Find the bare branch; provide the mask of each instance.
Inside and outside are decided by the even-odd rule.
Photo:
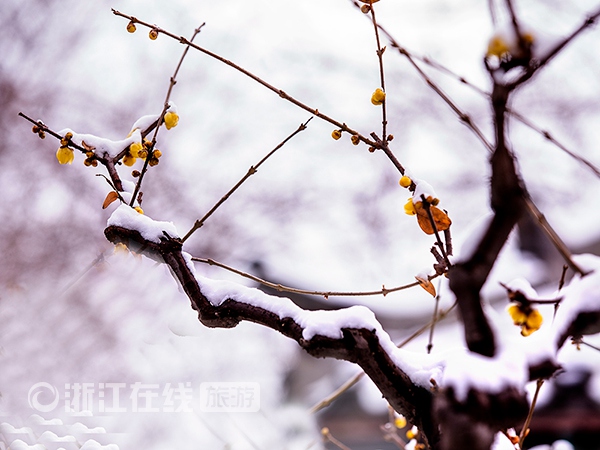
[[[303,123],[293,132],[289,135],[255,165],[251,166],[247,172],[223,197],[200,219],[196,220],[193,226],[182,239],[183,243],[197,230],[203,226],[205,222],[229,197],[251,176],[256,173],[259,167],[278,150],[284,146],[289,141],[298,134],[306,129],[308,124],[312,119],[312,117]]]

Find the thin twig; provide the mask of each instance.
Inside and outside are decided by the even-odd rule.
[[[406,57],[409,62],[430,88],[434,90],[439,97],[450,107],[459,118],[477,137],[489,151],[493,151],[493,146],[487,139],[481,130],[474,123],[468,114],[464,113],[458,106],[420,67],[413,56],[393,38],[389,32],[379,24],[377,24],[378,29],[385,35],[393,48],[396,48],[399,53]]]
[[[582,276],[586,275],[585,271],[577,265],[573,259],[570,251],[556,232],[550,225],[546,219],[529,196],[525,196],[524,200],[527,208],[530,213],[537,221],[539,225],[549,238],[555,247],[560,253],[563,258],[571,268]]]
[[[418,337],[426,331],[432,326],[436,323],[444,319],[448,314],[454,310],[457,305],[456,300],[452,305],[445,310],[441,311],[437,316],[435,322],[431,321],[421,327],[396,346],[399,348],[403,347],[413,340]]]
[[[159,124],[155,127],[153,136],[151,140],[152,144],[148,152],[131,198],[130,205],[131,207],[135,202],[142,183],[144,176],[148,169],[150,161],[153,155],[159,129],[164,119],[165,114],[169,108],[170,97],[173,89],[177,81],[176,80],[178,73],[189,50],[189,46],[186,46],[182,54],[174,72],[170,79],[169,85],[163,107],[157,123]],[[206,23],[204,23],[195,29],[190,40],[191,43],[199,33]]]
[[[582,339],[579,342],[582,344],[587,346],[597,351],[600,351],[600,347],[595,346],[587,342]]]
[[[435,298],[435,302],[434,309],[431,322],[428,345],[427,346],[427,353],[430,354],[433,347],[433,338],[435,326],[437,322],[437,316],[439,307],[440,299],[440,294],[441,282],[438,285],[438,290],[437,294]]]
[[[182,239],[184,243],[195,231],[203,226],[205,222],[229,197],[251,176],[256,173],[259,167],[271,156],[278,150],[283,147],[286,143],[299,133],[307,128],[308,123],[312,120],[312,117],[303,123],[293,132],[289,135],[265,156],[255,165],[251,166],[247,172],[223,197],[200,219],[196,220],[193,226]]]
[[[375,14],[375,9],[371,0],[370,9],[374,31],[376,40],[378,61],[381,87],[384,93],[386,92],[385,75],[383,60],[383,54],[386,48],[382,48],[380,40],[379,31]],[[387,98],[384,98],[382,105],[382,134],[381,138],[384,146],[387,146],[388,139],[387,132]]]
[[[536,384],[536,388],[529,411],[529,412],[522,429],[519,438],[519,448],[523,449],[523,443],[528,433],[529,427],[537,401],[539,393],[544,381],[543,379],[538,379]]]
[[[442,241],[430,208],[430,204],[425,197],[424,194],[421,194],[421,200],[424,208],[427,214],[431,225],[435,235],[437,244],[441,252],[445,262],[448,268],[451,266],[451,262],[450,262],[444,245]]]
[[[329,442],[336,446],[337,447],[341,450],[351,450],[350,448],[345,445],[340,441],[333,436],[328,428],[324,427],[321,431],[324,441]]]
[[[316,291],[293,288],[279,284],[273,283],[226,265],[210,259],[196,257],[192,257],[193,261],[216,266],[224,269],[241,276],[249,279],[280,292],[286,292],[299,294],[320,296],[325,298],[334,297],[370,296],[384,295],[385,296],[391,293],[419,286],[419,282],[414,282],[404,285],[392,288],[387,288],[383,287],[381,290],[371,291]],[[430,280],[440,276],[436,274],[429,277]]]
[[[359,140],[363,142],[369,146],[378,148],[379,144],[366,137],[345,124],[338,121],[301,102],[280,89],[272,85],[256,75],[231,61],[211,51],[191,42],[185,37],[176,35],[155,25],[146,22],[116,10],[112,9],[113,14],[128,19],[133,22],[157,31],[158,33],[163,34],[210,57],[217,60],[226,65],[233,68],[248,77],[275,93],[285,100],[323,120],[333,125],[342,131],[357,136]]]
[[[536,73],[545,66],[567,46],[576,37],[593,25],[600,16],[600,7],[597,10],[589,15],[581,25],[559,43],[534,65],[530,65],[523,75],[509,85],[512,88],[516,87],[527,81]]]
[[[311,407],[309,411],[312,415],[327,407],[331,404],[338,398],[361,380],[365,376],[365,372],[359,372],[343,384],[337,389],[328,396],[320,401],[312,407]]]

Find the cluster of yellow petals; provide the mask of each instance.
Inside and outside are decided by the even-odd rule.
[[[498,58],[505,58],[511,56],[517,56],[523,50],[518,47],[519,45],[518,41],[508,42],[507,39],[500,34],[496,34],[491,37],[489,41],[486,55],[490,57],[494,56]],[[522,42],[527,46],[531,47],[536,37],[531,32],[526,32],[521,35]]]
[[[140,142],[136,142],[132,143],[129,147],[128,153],[123,157],[122,161],[125,165],[130,167],[134,165],[137,159],[137,158],[144,159],[148,158],[148,150],[152,147],[152,143],[148,140],[144,140],[143,144]],[[152,156],[148,162],[152,166],[157,165],[162,154],[160,150],[156,149],[152,152]]]
[[[70,148],[65,146],[60,146],[56,153],[56,157],[58,161],[61,165],[68,164],[72,164],[72,163],[74,159],[74,153],[73,149]]]
[[[341,130],[340,130],[337,129],[332,131],[331,136],[334,140],[339,140],[341,138],[342,134]]]
[[[521,327],[521,334],[524,336],[528,336],[539,329],[543,322],[543,317],[538,310],[529,306],[525,306],[520,303],[512,303],[507,307],[507,311],[512,319],[514,324]]]
[[[164,121],[165,125],[168,130],[177,126],[179,119],[179,117],[177,113],[173,111],[168,111],[164,116]]]
[[[378,106],[383,104],[385,100],[386,96],[385,92],[382,89],[378,88],[373,92],[371,99],[371,103],[374,105]]]

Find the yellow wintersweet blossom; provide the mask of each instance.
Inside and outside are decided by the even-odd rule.
[[[508,54],[510,50],[509,46],[505,40],[500,35],[494,35],[490,40],[488,44],[487,55],[490,56],[495,56],[500,58]]]
[[[339,140],[341,138],[342,134],[341,130],[337,130],[337,129],[332,131],[331,136],[334,140]]]
[[[141,142],[135,142],[131,144],[129,148],[129,153],[130,153],[132,157],[136,158],[139,157],[139,151],[142,150],[143,147]]]
[[[136,157],[133,156],[129,154],[127,154],[123,157],[122,161],[126,166],[130,167],[134,165],[136,161]]]
[[[170,111],[166,113],[164,117],[164,121],[165,125],[168,130],[178,125],[179,118],[178,114],[172,111]]]
[[[377,106],[382,105],[386,97],[385,93],[382,89],[378,88],[373,92],[371,99],[372,104]]]
[[[394,425],[399,429],[406,427],[407,423],[407,422],[406,418],[402,415],[400,415],[396,417],[394,421]]]
[[[524,336],[528,336],[540,329],[543,322],[543,316],[538,310],[528,305],[524,305],[520,303],[512,303],[507,307],[507,311],[511,317],[514,324],[521,327],[521,334]]]
[[[134,208],[138,213],[143,215],[144,213],[143,209],[139,206],[135,206]]]
[[[74,153],[73,149],[70,148],[65,146],[60,146],[56,153],[56,157],[59,163],[63,165],[66,164],[72,164],[72,163],[74,159]]]
[[[521,308],[520,304],[512,303],[507,307],[507,311],[512,319],[514,324],[519,326],[525,323],[527,319],[527,315]]]
[[[416,214],[416,210],[411,196],[408,200],[404,206],[404,210],[407,215],[414,215]]]

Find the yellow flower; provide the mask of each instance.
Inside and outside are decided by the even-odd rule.
[[[412,428],[406,431],[406,437],[410,440],[414,439],[418,436],[419,432],[417,427],[415,426],[412,427]]]
[[[532,309],[532,310],[528,316],[525,324],[526,326],[527,327],[531,329],[536,330],[540,328],[543,322],[543,317],[540,312],[536,309]]]
[[[135,206],[134,208],[138,213],[143,215],[144,213],[143,209],[139,206]]]
[[[416,211],[415,206],[413,202],[412,198],[413,197],[409,198],[407,202],[404,206],[404,210],[407,215],[415,215],[416,213]]]
[[[162,156],[162,152],[160,150],[156,149],[153,153],[153,157],[158,159],[159,158]]]
[[[178,125],[179,117],[176,112],[170,111],[166,113],[164,117],[164,121],[165,125],[168,130]]]
[[[507,307],[507,311],[512,319],[514,324],[520,326],[526,323],[527,319],[527,315],[522,309],[520,304],[516,303],[512,303]]]
[[[141,142],[135,142],[131,144],[129,148],[129,153],[135,158],[139,157],[139,151],[142,150],[142,146],[143,147]]]
[[[129,253],[129,249],[128,248],[125,244],[121,243],[117,243],[114,248],[114,254],[127,254]]]
[[[59,163],[63,165],[66,164],[72,164],[72,163],[74,159],[74,151],[70,148],[63,146],[62,146],[57,150],[56,155],[56,157]]]
[[[360,139],[358,135],[355,135],[351,136],[351,141],[353,145],[359,145],[360,141]]]
[[[510,50],[509,46],[503,38],[495,34],[490,40],[488,44],[487,56],[495,56],[500,58],[508,54]]]
[[[371,103],[374,105],[379,106],[377,105],[382,105],[386,97],[385,93],[382,89],[378,88],[377,88],[372,95],[371,99]]]
[[[134,165],[136,161],[136,157],[126,154],[123,158],[122,163],[129,167],[130,167]]]
[[[407,420],[406,419],[403,415],[400,415],[396,417],[394,421],[394,426],[395,424],[396,428],[400,429],[404,428],[407,424]]]
[[[528,336],[539,329],[543,322],[543,317],[538,310],[528,305],[524,305],[520,303],[511,303],[506,309],[513,320],[514,324],[521,327],[521,334],[524,336]]]
[[[343,133],[339,130],[333,130],[331,134],[331,137],[335,140],[339,140],[341,138],[342,134]]]
[[[155,29],[151,29],[149,33],[149,38],[152,40],[156,40],[158,36],[158,31]]]
[[[400,186],[407,188],[410,186],[411,186],[412,182],[411,178],[407,176],[402,176],[400,180],[399,181]]]

